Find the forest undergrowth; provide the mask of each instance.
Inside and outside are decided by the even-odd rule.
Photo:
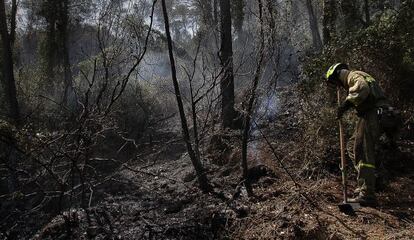
[[[414,101],[412,93],[414,86],[414,0],[348,1],[194,0],[93,0],[89,1],[57,0],[2,0],[0,6],[0,119],[0,239],[333,239],[412,239],[414,232]],[[376,187],[379,206],[362,208],[348,216],[336,208],[342,199],[338,121],[335,117],[338,104],[334,90],[327,87],[325,76],[327,68],[337,62],[347,63],[351,69],[369,73],[379,84],[402,117],[400,138],[395,149],[381,138],[377,148],[378,183]],[[350,111],[343,116],[346,139],[353,134],[356,115]],[[356,188],[356,170],[349,164],[349,193]]]
[[[301,101],[292,90],[298,86],[291,86],[279,89],[281,102],[289,99],[273,122],[263,121],[258,124],[256,137],[249,144],[249,167],[255,195],[250,198],[241,184],[240,156],[238,131],[227,132],[218,146],[217,140],[211,140],[208,151],[212,150],[211,144],[221,148],[231,147],[231,152],[213,151],[205,161],[208,176],[213,186],[221,194],[202,194],[198,189],[195,175],[183,145],[175,133],[165,129],[163,134],[159,134],[153,145],[142,146],[143,154],[127,164],[113,175],[95,195],[95,204],[86,210],[74,208],[58,216],[41,226],[37,223],[39,230],[31,236],[35,239],[66,239],[69,235],[75,239],[263,239],[369,239],[388,238],[408,239],[413,235],[414,219],[413,200],[414,184],[413,165],[414,143],[413,139],[402,139],[399,143],[399,154],[386,160],[390,177],[382,189],[378,189],[379,208],[364,208],[356,212],[356,216],[348,216],[338,211],[337,204],[341,202],[341,181],[339,169],[339,153],[331,152],[331,160],[321,165],[313,165],[307,161],[319,161],[312,158],[311,148],[303,144],[308,140],[300,126],[302,119]],[[355,187],[355,171],[350,179],[350,187]],[[227,160],[223,162],[216,162],[214,157]]]

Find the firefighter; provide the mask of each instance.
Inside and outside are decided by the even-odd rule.
[[[358,118],[354,134],[352,138],[352,150],[350,156],[358,173],[357,178],[357,182],[356,197],[347,201],[350,202],[357,202],[364,206],[371,206],[376,205],[375,189],[376,183],[376,162],[375,149],[381,135],[385,132],[390,140],[394,143],[396,139],[395,134],[396,130],[393,124],[386,123],[382,124],[381,120],[382,116],[394,115],[395,110],[390,105],[383,92],[373,77],[366,73],[361,71],[352,71],[346,64],[338,63],[330,67],[326,75],[326,80],[329,85],[342,88],[346,90],[348,94],[344,102],[338,107],[337,114],[337,119],[341,119],[342,115],[353,107],[356,111]],[[387,119],[395,122],[395,117],[392,117]],[[381,126],[388,125],[387,130]]]

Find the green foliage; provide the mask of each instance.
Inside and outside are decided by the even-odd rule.
[[[411,91],[413,87],[414,69],[414,33],[413,0],[408,0],[403,2],[399,12],[386,12],[375,22],[369,27],[346,35],[341,38],[334,39],[330,46],[325,47],[323,54],[310,57],[305,66],[305,72],[308,79],[304,82],[303,87],[306,91],[315,91],[315,86],[322,81],[322,77],[324,73],[330,65],[336,62],[344,62],[349,64],[353,68],[363,70],[368,72],[378,80],[387,93],[396,104],[410,104],[413,100],[411,95]]]
[[[303,98],[304,118],[302,123],[306,149],[304,162],[309,170],[326,167],[338,159],[339,148],[337,132],[337,123],[334,119],[336,106],[335,89],[329,90],[324,82],[324,75],[329,67],[336,62],[348,63],[351,68],[366,71],[375,77],[395,105],[409,115],[412,110],[414,99],[412,95],[414,87],[414,0],[405,0],[398,12],[386,11],[368,27],[354,32],[349,32],[340,38],[334,38],[329,46],[325,46],[323,53],[317,55],[309,56],[304,66],[305,78],[299,86],[301,98]],[[345,120],[349,137],[351,133],[353,118],[350,114]],[[317,159],[311,163],[305,159]]]

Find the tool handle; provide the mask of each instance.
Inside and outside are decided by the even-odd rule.
[[[343,193],[344,203],[347,203],[347,178],[346,163],[345,152],[345,148],[344,131],[342,121],[343,120],[339,119],[339,129],[340,145],[341,165],[342,179],[343,189]],[[341,102],[341,98],[340,89],[338,86],[337,91],[337,96],[338,106],[340,106]]]

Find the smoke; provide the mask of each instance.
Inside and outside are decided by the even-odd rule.
[[[251,138],[248,151],[254,165],[259,165],[263,164],[262,160],[261,137],[260,129],[263,125],[267,125],[275,121],[280,111],[280,101],[278,95],[276,91],[269,91],[257,99],[257,106],[252,119],[251,128],[251,133],[250,131]]]
[[[273,122],[276,118],[280,108],[279,109],[279,104],[280,102],[276,91],[269,91],[268,93],[262,96],[258,103],[258,107],[255,116],[256,114],[255,119],[257,122],[262,121]]]

